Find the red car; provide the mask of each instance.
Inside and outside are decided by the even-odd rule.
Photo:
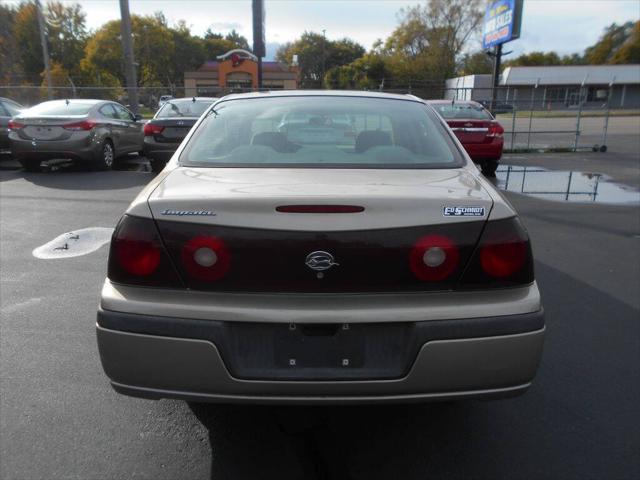
[[[503,151],[503,137],[504,129],[491,113],[480,104],[472,101],[433,100],[429,102],[436,110],[452,129],[473,161],[481,166],[482,172],[487,176],[494,176]]]

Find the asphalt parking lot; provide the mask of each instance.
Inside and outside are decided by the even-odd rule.
[[[97,299],[106,271],[107,248],[76,258],[45,260],[33,258],[31,251],[62,233],[85,227],[113,227],[130,201],[152,177],[143,159],[132,158],[122,171],[94,172],[63,168],[47,173],[25,173],[8,162],[0,162],[0,304],[2,309],[0,339],[0,478],[5,479],[179,479],[335,478],[342,479],[449,479],[464,478],[493,479],[631,479],[640,478],[640,211],[638,205],[614,205],[550,201],[513,193],[506,193],[520,213],[532,237],[538,279],[546,311],[548,337],[536,383],[525,396],[497,401],[365,407],[267,407],[200,405],[176,401],[147,401],[120,396],[111,390],[99,362],[94,329]],[[639,137],[626,136],[606,153],[506,155],[503,163],[605,174],[630,187],[640,188]]]

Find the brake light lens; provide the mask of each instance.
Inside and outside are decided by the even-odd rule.
[[[224,277],[229,270],[231,265],[231,256],[229,250],[219,237],[202,235],[193,238],[186,243],[182,250],[182,261],[188,275],[199,281],[206,282],[213,282],[219,280]]]
[[[110,280],[116,283],[151,286],[172,287],[182,287],[183,285],[175,271],[160,239],[153,220],[125,215],[120,221],[113,234],[109,256],[108,276]]]
[[[25,125],[19,122],[12,120],[11,119],[8,123],[8,129],[16,131],[22,129]]]
[[[63,125],[64,130],[77,131],[90,131],[96,126],[96,122],[88,120]]]
[[[415,277],[422,281],[431,282],[446,280],[457,269],[459,262],[459,251],[453,241],[447,237],[442,235],[428,235],[419,239],[410,251],[409,258],[410,267]]]
[[[358,213],[362,212],[366,209],[362,206],[348,205],[285,205],[283,206],[277,206],[276,211],[283,213]]]
[[[495,122],[490,124],[487,135],[489,137],[502,137],[504,133],[504,129],[499,123]]]
[[[488,222],[483,233],[477,248],[460,282],[461,288],[505,287],[530,284],[534,280],[533,263],[530,242],[526,231],[517,217],[507,219]]]
[[[146,123],[143,130],[145,136],[150,136],[162,133],[165,127],[160,125],[158,125],[151,123]]]

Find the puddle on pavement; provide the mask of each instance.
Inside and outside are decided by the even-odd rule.
[[[565,202],[636,205],[640,203],[640,191],[628,186],[612,182],[608,176],[597,173],[574,171],[562,171],[548,170],[540,167],[528,166],[501,165],[496,172],[497,186],[502,190],[526,195],[542,199]]]
[[[32,253],[34,257],[42,259],[51,259],[77,257],[91,253],[97,250],[110,241],[114,228],[96,227],[91,227],[67,232],[62,234],[45,244],[34,249]]]

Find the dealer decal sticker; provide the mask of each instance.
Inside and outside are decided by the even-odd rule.
[[[480,217],[484,216],[485,212],[485,207],[465,206],[446,207],[446,205],[443,209],[443,216],[467,216]]]

